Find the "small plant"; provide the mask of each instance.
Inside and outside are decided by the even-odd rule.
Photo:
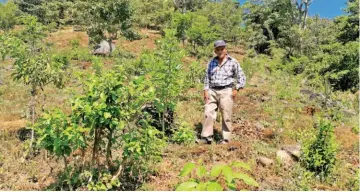
[[[301,162],[303,166],[310,171],[314,172],[319,175],[324,177],[328,176],[331,172],[335,165],[336,159],[336,153],[337,147],[335,143],[334,136],[334,128],[331,123],[325,120],[321,120],[319,126],[319,131],[316,138],[305,144],[305,148],[304,146],[301,157]]]
[[[195,139],[195,132],[187,123],[183,122],[184,123],[181,123],[179,127],[173,134],[171,141],[178,144],[189,144],[194,143]]]
[[[200,165],[196,167],[196,165],[190,162],[186,164],[180,173],[179,177],[184,177],[190,175],[190,178],[185,182],[181,183],[177,186],[176,191],[223,191],[224,189],[233,190],[239,190],[237,187],[237,182],[242,181],[246,184],[250,186],[258,187],[259,185],[252,177],[244,173],[240,172],[235,172],[234,168],[242,168],[243,170],[250,171],[251,167],[247,163],[241,162],[234,162],[229,165],[224,164],[216,165],[211,169],[210,173],[207,172],[205,168],[200,161]],[[225,183],[225,186],[221,185],[221,183]],[[195,174],[193,174],[193,170],[195,170]]]
[[[88,190],[95,191],[104,191],[109,190],[116,189],[116,187],[120,187],[120,181],[116,177],[114,178],[111,174],[103,173],[105,174],[100,174],[100,175],[99,179],[95,182],[90,182],[87,186]]]

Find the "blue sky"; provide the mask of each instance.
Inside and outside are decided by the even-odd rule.
[[[311,16],[318,14],[321,16],[319,17],[328,18],[333,18],[337,16],[345,14],[342,9],[346,7],[346,4],[347,0],[314,0],[312,4],[310,5],[309,14]]]
[[[310,6],[309,11],[309,15],[312,16],[318,14],[323,18],[333,18],[337,16],[345,14],[342,10],[342,8],[345,8],[347,0],[313,0],[313,2]],[[241,3],[242,4],[247,0],[239,0]]]

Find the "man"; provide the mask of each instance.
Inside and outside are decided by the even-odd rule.
[[[226,44],[223,40],[219,40],[214,43],[214,51],[217,56],[212,59],[209,63],[207,69],[204,82],[204,84],[205,117],[201,135],[202,139],[197,142],[210,144],[212,142],[213,130],[213,125],[216,118],[216,112],[218,108],[222,116],[222,134],[223,140],[219,143],[224,144],[228,143],[231,139],[232,124],[231,120],[232,114],[233,102],[238,91],[245,86],[246,77],[237,60],[231,57],[227,53]]]

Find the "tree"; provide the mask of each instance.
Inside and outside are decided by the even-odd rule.
[[[309,8],[313,0],[292,0],[295,2],[298,12],[298,22],[302,29],[305,29],[306,27],[306,22],[308,15]]]
[[[69,65],[69,61],[65,56],[59,55],[50,55],[47,53],[42,41],[45,36],[45,27],[36,21],[38,20],[33,16],[21,18],[25,27],[14,36],[10,35],[3,35],[0,39],[0,44],[2,45],[2,49],[0,49],[0,54],[2,57],[9,56],[15,60],[14,65],[15,69],[13,73],[14,80],[21,81],[30,87],[31,101],[30,109],[31,113],[31,122],[33,126],[36,118],[36,102],[39,91],[43,91],[45,86],[52,83],[59,88],[63,88],[64,82],[65,70]],[[30,149],[31,151],[34,140],[34,130],[32,130]]]
[[[339,17],[335,19],[335,23],[339,26],[341,31],[340,32],[338,36],[338,40],[344,43],[346,43],[352,41],[356,41],[359,37],[359,0],[348,0],[347,4],[347,8],[343,10],[349,15],[343,16],[339,16]]]
[[[134,9],[134,24],[139,25],[137,26],[143,27],[150,28],[158,30],[166,28],[169,23],[170,23],[174,9],[173,1],[169,0],[165,1],[161,0],[132,0],[131,2],[132,6]]]
[[[133,11],[131,9],[129,0],[118,0],[100,1],[92,0],[87,2],[87,8],[86,13],[87,21],[86,19],[87,28],[87,32],[90,38],[90,44],[95,45],[99,44],[102,40],[106,40],[109,44],[110,48],[110,52],[112,52],[112,41],[117,38],[117,35],[120,30],[125,37],[132,38],[138,38],[131,30],[131,19]]]
[[[74,4],[78,4],[78,0],[13,0],[18,6],[22,12],[32,15],[37,17],[38,21],[48,26],[50,23],[55,23],[57,27],[59,27],[66,24],[73,23],[74,19]]]
[[[3,5],[4,4],[0,4],[0,30],[7,32],[14,27],[17,21],[18,20],[16,20],[19,15],[19,10],[15,4],[11,1]]]
[[[151,80],[154,85],[156,94],[154,103],[159,116],[160,122],[163,132],[170,126],[170,122],[166,122],[166,117],[169,113],[174,111],[176,106],[179,99],[179,95],[183,89],[183,79],[184,81],[182,70],[182,62],[181,60],[184,55],[179,46],[175,36],[175,32],[171,30],[167,30],[164,38],[160,40],[157,44],[158,47],[156,52],[152,54],[144,54],[142,57],[146,70],[146,73],[151,76]]]

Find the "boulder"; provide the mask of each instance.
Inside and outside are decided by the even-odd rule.
[[[266,167],[270,166],[274,164],[274,160],[268,158],[261,156],[263,157],[259,157],[256,161],[257,163],[262,165],[262,166]]]
[[[295,160],[299,160],[300,159],[301,147],[300,145],[287,145],[289,146],[284,146],[280,148],[285,151],[292,156]]]
[[[262,96],[261,99],[262,102],[265,102],[270,100],[272,98],[268,96]]]
[[[291,165],[293,163],[293,159],[289,153],[287,151],[283,150],[279,150],[279,152],[278,150],[276,154],[277,158],[281,161],[280,162],[287,166]]]
[[[103,41],[100,42],[100,44],[98,44],[95,48],[93,52],[94,55],[101,55],[106,56],[108,55],[116,49],[116,47],[114,43],[111,43],[111,52],[110,49],[110,45],[108,41],[103,40]]]

